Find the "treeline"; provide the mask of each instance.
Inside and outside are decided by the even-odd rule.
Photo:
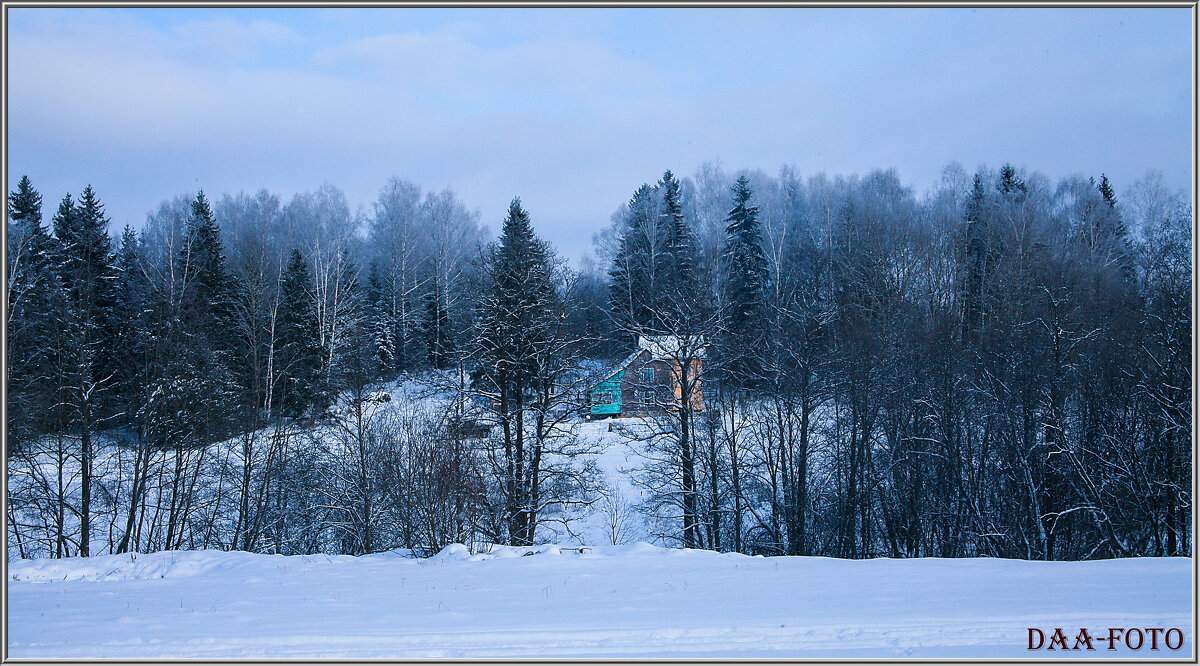
[[[710,340],[703,379],[707,404],[700,414],[677,396],[672,416],[626,429],[651,445],[640,479],[662,521],[660,535],[688,546],[773,554],[814,554],[840,557],[987,556],[1052,559],[1189,554],[1191,550],[1191,209],[1182,196],[1169,194],[1154,174],[1133,185],[1120,203],[1108,178],[1069,177],[1056,184],[1008,165],[970,175],[952,164],[939,185],[919,199],[890,170],[853,178],[801,177],[786,167],[775,177],[752,171],[733,178],[709,166],[681,185],[670,174],[637,190],[597,242],[609,259],[609,303],[617,333],[667,335],[678,341],[673,360],[680,369],[702,355],[692,340]]]
[[[208,200],[202,192],[162,203],[139,233],[127,228],[116,241],[95,192],[64,198],[46,228],[39,195],[26,177],[8,197],[8,370],[9,538],[15,556],[56,556],[210,546],[266,552],[369,552],[400,546],[427,553],[453,541],[533,544],[541,527],[598,501],[604,486],[574,428],[591,379],[582,368],[626,354],[639,335],[668,336],[682,389],[657,417],[619,424],[647,453],[635,476],[650,498],[641,508],[666,543],[743,552],[851,557],[988,555],[1046,559],[1191,554],[1191,318],[1190,208],[1152,176],[1132,185],[1120,203],[1107,179],[1069,178],[1057,183],[1007,167],[971,175],[951,166],[938,186],[919,199],[889,171],[851,179],[743,172],[735,179],[714,166],[640,187],[596,239],[596,256],[572,271],[534,232],[529,214],[515,200],[495,241],[451,192],[424,194],[409,182],[389,181],[369,211],[353,212],[336,187],[298,195],[286,204],[267,192]],[[423,372],[430,393],[400,405],[384,403],[383,382]],[[702,387],[704,406],[682,398]]]
[[[469,325],[464,293],[487,233],[451,192],[422,194],[414,185],[393,179],[382,190],[370,214],[352,213],[341,192],[329,186],[296,196],[285,206],[272,194],[226,196],[212,204],[203,193],[163,202],[137,234],[127,226],[115,243],[108,233],[109,222],[93,189],[62,199],[48,229],[42,222],[40,194],[25,177],[9,196],[8,377],[9,530],[17,550],[26,555],[88,555],[99,532],[106,552],[204,546],[305,553],[318,548],[368,553],[379,545],[373,535],[383,495],[405,491],[384,486],[383,466],[391,466],[392,480],[410,460],[377,460],[378,439],[397,444],[405,435],[414,456],[430,454],[424,441],[446,429],[408,421],[373,422],[362,406],[377,380],[416,368],[444,366]],[[332,411],[343,391],[358,397],[349,413]],[[211,444],[237,442],[219,461]],[[427,465],[446,463],[440,452]]]

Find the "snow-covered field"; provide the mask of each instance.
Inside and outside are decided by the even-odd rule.
[[[681,657],[688,658],[815,657],[1192,658],[1191,559],[1143,559],[1065,563],[981,559],[843,560],[792,557],[770,558],[664,549],[642,543],[594,548],[584,554],[548,545],[525,550],[506,548],[474,556],[458,545],[424,561],[393,552],[362,557],[278,556],[209,551],[11,561],[8,572],[8,658],[278,658]],[[1183,648],[1150,650],[1150,635],[1137,653],[1095,642],[1095,651],[1027,650],[1029,628],[1041,628],[1048,638],[1060,626],[1073,646],[1080,628],[1107,638],[1109,627],[1181,629]]]

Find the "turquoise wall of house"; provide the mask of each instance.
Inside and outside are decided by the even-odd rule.
[[[593,398],[590,409],[591,415],[595,416],[616,415],[622,412],[621,384],[626,370],[622,369],[592,389]],[[608,392],[611,399],[607,402],[599,403],[594,400],[595,393]]]

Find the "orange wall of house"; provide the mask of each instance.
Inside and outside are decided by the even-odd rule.
[[[691,398],[691,407],[693,411],[698,412],[704,410],[703,394],[701,388],[701,380],[698,378],[702,369],[702,365],[700,359],[693,359],[690,364],[689,377],[696,378],[693,383],[693,390]],[[672,383],[675,400],[680,402],[682,395],[682,388],[680,380],[680,364],[676,361],[671,361]]]

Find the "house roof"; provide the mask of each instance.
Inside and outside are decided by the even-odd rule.
[[[628,367],[644,350],[639,348],[628,356],[620,363],[608,372],[606,373],[605,378],[606,380]]]
[[[680,339],[676,336],[638,336],[638,349],[631,353],[618,364],[603,374],[603,381],[607,381],[626,368],[644,353],[649,352],[651,360],[670,360],[674,358],[680,347]],[[695,342],[700,346],[695,351],[695,358],[704,358],[704,341],[700,338],[695,338]]]
[[[705,358],[705,345],[702,337],[684,338],[666,335],[668,336],[638,336],[638,342],[639,350],[645,349],[650,351],[653,359],[659,360],[676,358],[681,350],[694,353],[695,358]]]

